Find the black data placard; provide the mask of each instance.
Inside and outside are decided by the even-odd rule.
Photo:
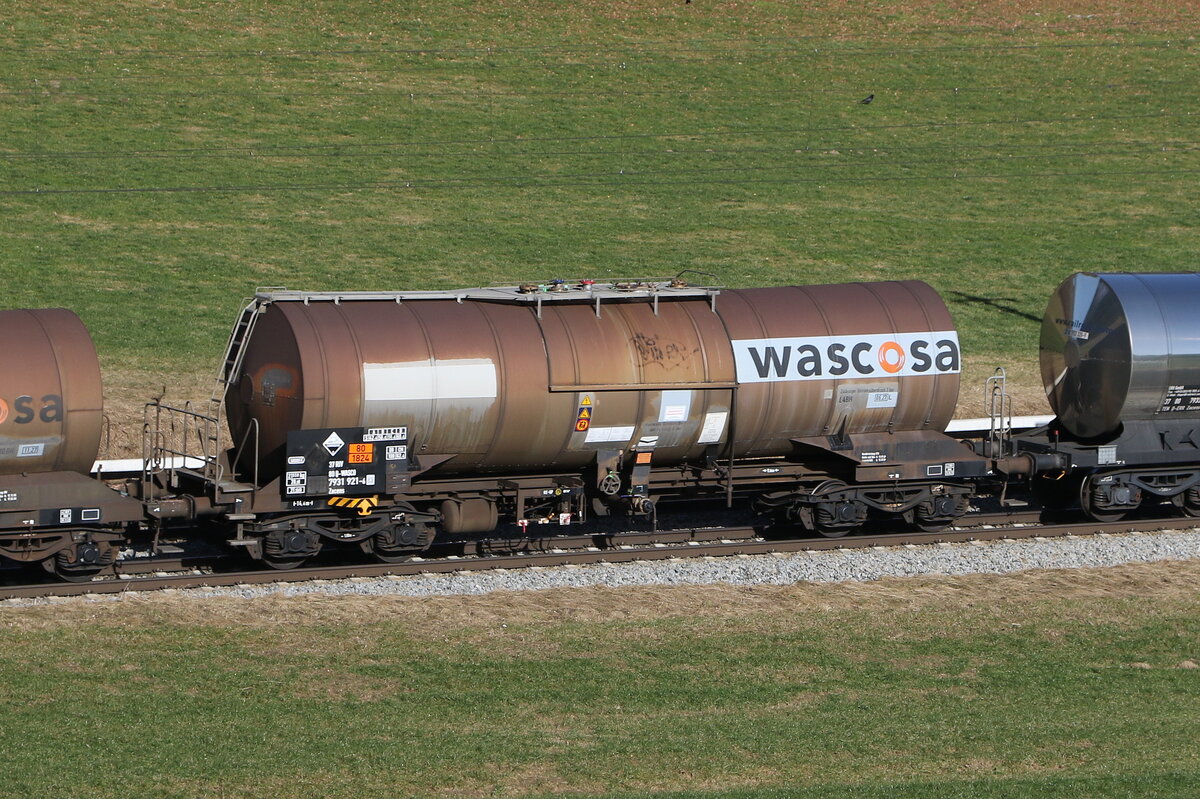
[[[379,428],[333,428],[289,432],[282,492],[285,499],[297,500],[316,497],[343,496],[364,496],[396,492],[388,487],[408,470],[407,426]]]

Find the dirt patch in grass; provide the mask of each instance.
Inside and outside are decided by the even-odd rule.
[[[997,367],[1002,366],[1005,372],[1007,390],[1012,402],[1013,415],[1047,415],[1052,413],[1043,388],[1039,363],[1036,357],[1015,363],[998,363],[994,358],[967,356],[964,360],[960,382],[959,397],[954,416],[959,419],[983,417],[987,415],[987,399],[986,380],[994,375]]]
[[[198,373],[175,375],[165,375],[139,370],[107,371],[104,376],[105,410],[107,421],[107,431],[101,442],[100,459],[141,457],[143,452],[142,434],[146,403],[153,398],[160,398],[164,404],[183,407],[190,402],[193,408],[203,412],[207,410],[207,401],[213,392],[213,373]]]

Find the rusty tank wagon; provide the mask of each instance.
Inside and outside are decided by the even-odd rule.
[[[638,281],[609,284],[581,281],[443,292],[261,292],[245,310],[231,337],[221,381],[232,446],[206,456],[207,472],[173,474],[169,489],[209,496],[212,507],[236,507],[237,543],[274,566],[292,566],[332,542],[356,544],[382,558],[405,557],[428,546],[437,534],[463,535],[571,524],[594,516],[629,515],[653,518],[662,502],[753,497],[761,512],[835,536],[854,530],[872,513],[892,514],[929,529],[945,526],[966,512],[971,477],[987,473],[986,460],[943,433],[957,399],[962,354],[947,307],[932,288],[918,281],[734,290],[697,287],[678,281]]]
[[[97,455],[103,429],[103,396],[99,363],[91,337],[77,315],[66,309],[0,310],[0,374],[4,375],[0,397],[0,532],[0,556],[21,563],[41,563],[66,578],[85,576],[113,562],[127,526],[145,518],[140,503],[92,478],[90,472]]]

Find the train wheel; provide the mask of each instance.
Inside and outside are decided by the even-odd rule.
[[[104,567],[90,567],[64,566],[59,563],[59,559],[56,557],[45,562],[48,570],[58,578],[66,582],[79,583],[90,582],[103,571]]]
[[[812,516],[814,530],[825,537],[832,538],[843,537],[858,528],[865,520],[867,508],[860,503],[850,500],[831,499],[825,502],[820,502],[813,507]],[[837,480],[827,480],[819,485],[812,493],[813,498],[832,495],[844,490],[848,487],[844,482]]]
[[[1121,521],[1131,512],[1132,508],[1111,508],[1104,504],[1106,500],[1103,490],[1095,485],[1090,475],[1081,482],[1079,490],[1079,504],[1085,515],[1092,520],[1103,523]]]
[[[112,565],[117,553],[117,548],[110,543],[87,541],[60,551],[53,557],[42,562],[44,567],[48,571],[63,581],[80,583],[88,582]]]
[[[298,567],[321,550],[321,539],[313,533],[300,530],[271,531],[263,540],[263,563],[272,569],[281,570],[290,570]]]
[[[306,557],[285,558],[269,557],[264,557],[262,562],[269,568],[282,571],[295,569],[301,566],[307,561]]]
[[[1185,515],[1192,517],[1200,517],[1200,488],[1192,488],[1185,492],[1181,508]]]
[[[964,498],[956,496],[936,496],[923,502],[915,508],[914,519],[915,526],[923,532],[932,533],[941,532],[959,520],[966,511],[967,504]]]
[[[415,553],[410,552],[400,553],[390,553],[384,550],[374,549],[370,549],[368,553],[375,559],[383,563],[397,564],[407,562],[413,559]]]
[[[427,524],[396,524],[363,541],[360,545],[363,551],[382,562],[389,563],[401,563],[412,559],[417,553],[425,548],[432,537],[432,531]]]

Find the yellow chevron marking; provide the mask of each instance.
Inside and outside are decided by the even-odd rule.
[[[361,498],[337,497],[332,497],[327,500],[327,504],[331,506],[357,509],[359,516],[369,516],[378,505],[379,501],[377,496]]]

